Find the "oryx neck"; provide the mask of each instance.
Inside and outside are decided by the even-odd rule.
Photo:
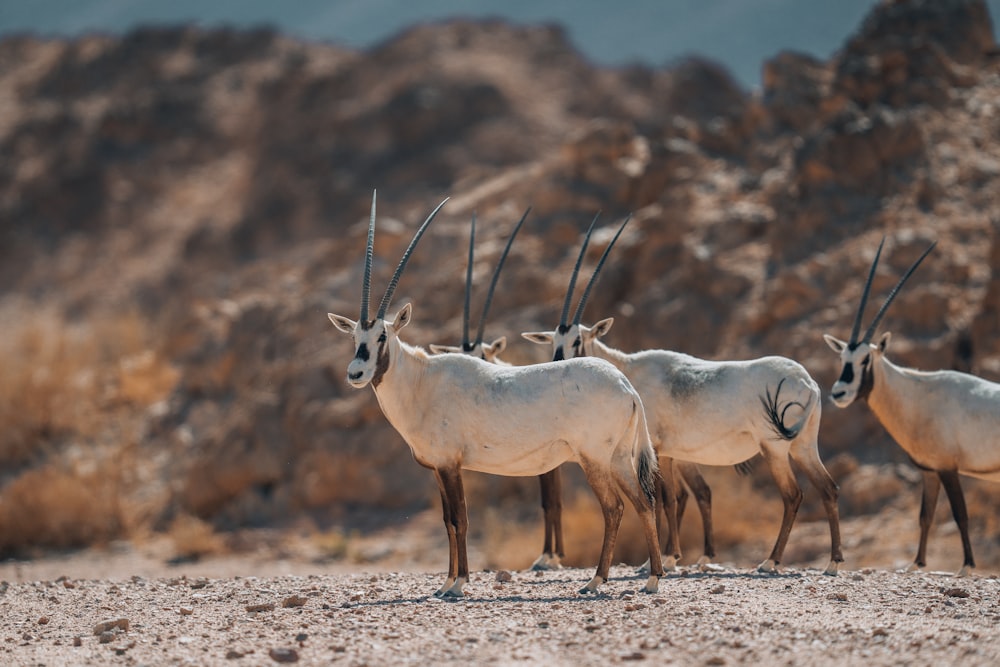
[[[906,369],[896,366],[883,355],[873,356],[873,363],[867,378],[863,378],[858,397],[866,401],[871,409],[883,424],[894,414],[898,411],[896,397],[903,394],[908,380]]]
[[[377,394],[391,394],[399,390],[407,394],[411,393],[426,365],[427,353],[420,348],[409,345],[393,335],[385,343],[379,346],[376,372],[372,380],[372,385]]]
[[[621,351],[607,345],[599,339],[595,338],[592,342],[592,356],[608,361],[621,371],[624,371],[629,362],[629,355]]]

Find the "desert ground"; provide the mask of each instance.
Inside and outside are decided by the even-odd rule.
[[[356,554],[367,553],[367,560],[320,561],[309,557],[308,543],[288,536],[255,553],[219,555],[192,562],[168,563],[160,555],[170,549],[154,540],[139,547],[125,543],[60,556],[0,563],[0,663],[14,665],[265,665],[288,662],[349,665],[461,663],[587,665],[647,660],[680,665],[774,664],[845,665],[941,664],[984,665],[1000,661],[1000,638],[994,628],[1000,617],[1000,578],[983,570],[961,579],[945,571],[906,573],[894,567],[861,567],[848,560],[838,577],[823,576],[824,557],[789,565],[778,575],[760,575],[751,567],[724,561],[705,572],[689,563],[663,579],[658,594],[639,593],[644,581],[632,565],[618,564],[597,597],[576,593],[592,576],[591,568],[570,568],[546,573],[500,569],[475,571],[462,601],[441,601],[431,595],[443,579],[446,556],[435,510],[416,518],[404,536],[389,533],[359,540]],[[931,567],[959,565],[958,537],[940,526],[931,544]],[[792,544],[824,539],[824,522],[805,522],[793,532]],[[850,544],[863,545],[866,526],[848,520],[844,530]],[[406,538],[409,549],[392,551],[385,541]],[[486,561],[481,548],[473,545],[472,565]]]

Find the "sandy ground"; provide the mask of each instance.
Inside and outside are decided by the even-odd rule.
[[[941,572],[900,574],[895,568],[907,562],[915,527],[912,513],[899,513],[901,544],[890,550],[894,518],[844,522],[848,560],[839,577],[822,576],[828,545],[825,522],[801,522],[793,532],[787,567],[778,575],[760,575],[748,566],[764,558],[768,534],[733,562],[705,573],[688,564],[662,580],[657,595],[638,593],[645,582],[631,566],[617,565],[599,596],[580,596],[576,591],[591,578],[592,569],[569,568],[554,572],[475,571],[463,601],[445,602],[430,595],[441,584],[447,559],[439,512],[430,511],[412,518],[404,537],[394,528],[352,542],[353,559],[315,558],[315,540],[288,534],[251,536],[257,550],[171,565],[164,557],[171,546],[155,539],[0,565],[0,665],[267,665],[284,663],[358,665],[458,663],[592,665],[645,660],[678,665],[782,664],[795,665],[1000,664],[1000,576],[986,569],[963,579]],[[940,529],[932,544],[932,568],[959,567],[958,534]],[[473,569],[487,561],[481,544],[470,544]]]
[[[0,584],[0,665],[266,665],[287,662],[352,665],[465,663],[591,665],[648,660],[661,664],[723,665],[748,663],[813,665],[1000,664],[1000,598],[999,579],[980,575],[959,579],[940,573],[900,573],[884,570],[846,570],[833,579],[814,569],[787,568],[781,575],[760,575],[750,569],[727,568],[706,573],[686,566],[661,581],[659,594],[638,593],[645,580],[629,566],[619,565],[598,596],[581,596],[575,591],[591,577],[591,570],[574,569],[537,573],[476,572],[461,601],[443,602],[430,595],[443,580],[441,573],[397,572],[301,574],[214,578],[181,574],[150,578],[136,575],[95,579],[58,578]]]

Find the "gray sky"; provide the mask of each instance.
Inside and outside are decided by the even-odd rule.
[[[363,49],[387,38],[412,23],[451,17],[505,17],[520,23],[556,22],[565,25],[573,42],[596,63],[615,65],[637,61],[657,66],[694,53],[723,62],[746,86],[758,85],[762,62],[783,50],[799,50],[827,59],[853,33],[876,0],[621,0],[615,3],[602,0],[469,0],[462,2],[440,0],[8,0],[0,4],[0,34],[27,31],[43,34],[73,35],[88,31],[121,32],[141,24],[196,22],[206,26],[230,25],[244,27],[269,24],[292,35],[312,40],[328,41]],[[1000,0],[987,0],[993,14],[1000,10]]]

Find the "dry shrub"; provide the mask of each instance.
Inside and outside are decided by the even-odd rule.
[[[106,408],[116,403],[124,402],[145,406],[165,397],[176,383],[177,373],[163,358],[149,350],[148,327],[139,316],[132,314],[116,316],[88,325],[70,324],[53,309],[31,310],[21,307],[0,341],[0,464],[10,467],[24,464],[39,454],[39,450],[62,439],[92,440],[113,419]]]
[[[221,537],[216,534],[214,528],[207,522],[188,514],[179,514],[171,523],[167,531],[168,536],[171,541],[176,558],[195,559],[223,552],[224,548],[224,543]]]
[[[56,309],[6,305],[4,315],[11,323],[0,341],[0,470],[5,476],[0,481],[0,551],[11,552],[37,547],[64,548],[100,543],[129,531],[139,517],[126,515],[134,503],[124,502],[127,487],[136,483],[135,441],[141,409],[167,396],[176,381],[176,371],[155,352],[150,352],[151,339],[147,323],[135,314],[115,315],[83,324],[69,323]]]
[[[85,474],[49,465],[25,472],[5,487],[0,495],[0,553],[19,553],[38,547],[63,549],[107,542],[121,532],[124,522],[119,508],[117,484],[108,484],[109,476],[97,472]]]

